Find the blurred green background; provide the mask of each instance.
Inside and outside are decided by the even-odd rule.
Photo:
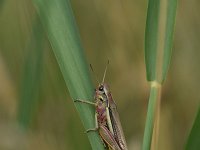
[[[35,26],[40,23],[36,14],[34,6],[30,0],[0,0],[0,150],[80,150],[91,149],[78,115],[70,98],[62,76],[44,30]],[[134,0],[114,1],[71,0],[72,6],[87,59],[88,63],[92,65],[100,81],[108,59],[110,63],[106,78],[106,82],[109,84],[114,98],[116,102],[127,141],[129,149],[139,150],[141,147],[144,129],[149,92],[149,88],[146,78],[144,58],[144,39],[145,23],[147,7],[147,1]],[[178,5],[175,30],[173,51],[171,63],[167,79],[163,87],[161,111],[160,137],[159,146],[164,150],[176,150],[183,149],[184,147],[199,105],[200,93],[199,94],[200,85],[198,81],[200,74],[199,64],[200,62],[200,44],[199,40],[200,36],[199,2],[196,0],[187,1],[181,0]],[[30,114],[25,113],[26,109],[30,110]],[[31,115],[31,119],[26,117]],[[92,75],[96,84],[94,75]]]

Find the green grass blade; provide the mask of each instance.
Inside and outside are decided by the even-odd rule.
[[[200,108],[199,108],[196,118],[191,131],[188,139],[187,144],[185,149],[188,150],[199,150],[200,146]]]
[[[30,43],[27,48],[27,54],[25,60],[25,66],[24,71],[21,88],[20,95],[20,99],[18,109],[18,121],[25,129],[30,127],[31,122],[37,110],[38,101],[39,97],[39,88],[41,73],[43,58],[44,39],[45,35],[43,31],[42,27],[39,21],[39,18],[37,18],[35,23],[33,27],[32,36],[30,40]]]
[[[144,150],[148,150],[151,149],[151,145],[153,132],[154,123],[155,119],[154,120],[154,115],[156,112],[156,108],[158,104],[158,102],[160,98],[161,89],[159,85],[154,83],[152,83],[151,86],[151,88],[149,100],[147,116],[145,130],[144,132],[143,145],[142,149]]]
[[[144,135],[143,144],[143,150],[157,149],[159,131],[160,101],[160,96],[152,96],[153,92],[152,88],[158,87],[155,89],[157,93],[161,90],[161,86],[166,78],[167,72],[169,66],[171,55],[172,49],[171,51],[172,46],[174,26],[175,21],[177,1],[175,0],[149,0],[148,7],[146,24],[145,39],[145,54],[146,72],[147,80],[151,82],[151,91],[149,100],[147,116]]]
[[[173,41],[174,29],[176,13],[177,4],[177,0],[168,0],[167,6],[167,10],[166,14],[167,12],[166,22],[165,33],[164,42],[164,46],[163,50],[164,50],[163,54],[163,58],[162,73],[161,82],[164,82],[165,78],[166,80],[167,73],[169,66],[171,57]]]
[[[176,13],[177,0],[167,0],[163,1],[159,0],[149,0],[148,8],[146,25],[145,40],[145,58],[146,64],[147,80],[150,81],[155,81],[155,80],[162,83],[165,80],[170,61],[171,56],[171,52],[173,37],[174,26]]]
[[[78,99],[76,98],[82,99],[93,100],[93,95],[94,87],[93,87],[89,73],[89,68],[84,55],[82,45],[81,47],[80,39],[75,22],[69,0],[33,0],[36,7],[38,13],[45,29],[46,29],[48,37],[60,68],[72,99]],[[94,107],[78,103],[74,103],[80,115],[85,129],[93,128],[95,127],[94,112]],[[100,150],[104,149],[102,142],[97,132],[89,132],[88,135],[91,145],[94,150]]]
[[[157,46],[158,26],[159,8],[159,0],[149,0],[148,7],[147,17],[146,22],[145,39],[145,60],[146,66],[147,80],[150,81],[154,81],[156,78],[156,64]]]
[[[154,88],[152,88],[150,93],[149,102],[147,116],[147,122],[149,122],[149,126],[145,126],[145,132],[146,134],[144,136],[143,150],[145,150],[149,148],[151,144],[151,142],[153,130],[152,131],[153,125],[153,121],[154,119],[152,115],[151,116],[152,112],[154,115],[155,106],[157,94],[157,90]]]

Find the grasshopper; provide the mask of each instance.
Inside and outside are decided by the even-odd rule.
[[[98,131],[103,141],[107,147],[111,150],[128,150],[122,128],[121,123],[119,119],[119,115],[117,109],[114,99],[112,97],[108,84],[104,83],[104,81],[107,69],[108,63],[105,69],[103,79],[102,81],[95,90],[95,94],[94,96],[95,102],[85,101],[87,100],[76,99],[75,102],[80,102],[88,104],[94,105],[96,109],[95,114],[95,128],[91,129],[89,129],[85,132],[95,131]],[[90,66],[93,72],[93,70],[91,64]]]

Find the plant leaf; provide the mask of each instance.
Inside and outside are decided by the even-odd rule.
[[[191,131],[187,142],[186,149],[187,150],[199,150],[200,146],[200,141],[199,143],[200,139],[200,107],[199,109],[195,120]]]
[[[79,34],[76,26],[75,21],[72,10],[69,0],[33,0],[36,7],[38,13],[43,24],[44,28],[47,32],[48,37],[60,68],[72,99],[78,99],[93,100],[93,92],[94,87],[93,87],[89,73],[89,68],[84,55],[80,40]],[[85,129],[93,128],[95,127],[94,112],[94,107],[78,103],[75,104],[75,105],[79,113]],[[104,149],[102,142],[97,132],[89,132],[88,135],[91,145],[94,150],[100,150]]]
[[[33,118],[34,114],[37,110],[38,101],[39,97],[39,86],[40,82],[43,58],[43,52],[45,40],[45,35],[43,31],[42,26],[40,22],[38,17],[37,17],[34,23],[31,37],[30,42],[27,48],[27,54],[25,60],[25,64],[24,71],[21,88],[20,95],[20,100],[18,108],[18,120],[19,122],[25,129],[30,127],[31,122]]]
[[[163,0],[165,1],[157,0],[149,0],[148,8],[146,25],[145,38],[145,58],[146,66],[147,80],[150,81],[157,81],[162,83],[165,80],[167,72],[170,62],[173,37],[174,26],[176,13],[177,0]]]

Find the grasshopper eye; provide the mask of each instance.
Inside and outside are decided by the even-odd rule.
[[[100,86],[99,89],[101,91],[103,91],[103,86]]]

